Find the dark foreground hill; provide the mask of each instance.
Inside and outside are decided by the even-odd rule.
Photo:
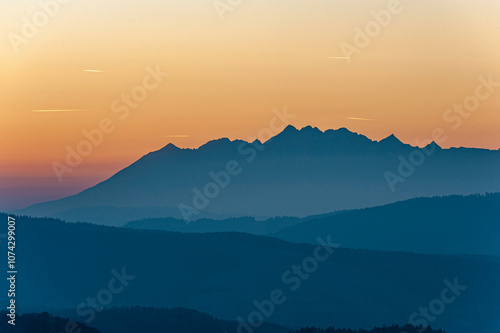
[[[189,309],[180,308],[166,309],[147,307],[139,307],[135,307],[113,308],[104,310],[98,313],[91,325],[97,328],[103,333],[125,333],[148,332],[189,333],[237,333],[240,324],[236,320],[229,321],[218,319],[204,313]],[[267,323],[263,323],[259,328],[253,328],[254,333],[289,333],[291,329],[283,326]],[[74,310],[70,310],[61,312],[69,318],[78,319]]]
[[[340,329],[336,329],[332,327],[325,329],[320,329],[312,327],[307,328],[303,328],[299,330],[290,333],[422,333],[424,332],[429,333],[433,332],[440,333],[445,333],[441,330],[436,331],[428,327],[424,329],[421,327],[415,327],[411,325],[406,325],[402,326],[394,325],[389,327],[374,328],[370,330],[360,330]]]
[[[103,310],[91,324],[93,328],[71,319],[75,311],[59,311],[67,314],[68,319],[53,316],[45,312],[40,314],[24,314],[18,317],[15,326],[10,325],[4,320],[0,321],[0,332],[5,333],[128,333],[151,332],[188,333],[237,333],[246,331],[235,321],[226,321],[192,310],[179,308],[171,309],[162,309],[147,307],[131,307],[127,308],[115,308]],[[418,329],[410,325],[406,325],[403,327],[395,326],[380,328],[375,328],[371,330],[357,330],[335,329],[331,327],[325,330],[313,328],[303,328],[294,333],[400,333],[404,332],[411,333],[420,333]],[[263,323],[260,327],[252,329],[252,333],[289,333],[293,331],[283,326],[267,323]],[[441,333],[441,331],[427,328],[425,333]],[[6,312],[0,312],[2,318],[6,318]]]
[[[307,243],[314,244],[318,235],[324,236],[331,235],[333,240],[347,248],[439,254],[475,254],[500,256],[500,193],[483,195],[419,198],[378,207],[340,212],[318,217],[309,217],[304,219],[283,217],[259,221],[249,217],[221,220],[202,219],[188,223],[182,220],[169,218],[146,219],[129,222],[126,227],[140,229],[146,229],[193,233],[227,231],[245,232],[261,235],[269,235],[296,243]]]
[[[92,317],[92,312],[84,311],[93,298],[107,306],[143,306],[191,308],[227,320],[235,320],[240,317],[245,321],[260,315],[267,321],[291,327],[344,327],[368,329],[386,324],[424,323],[456,333],[481,332],[494,332],[500,329],[499,310],[500,287],[497,280],[500,275],[500,259],[486,256],[428,255],[344,249],[332,247],[290,243],[276,239],[239,233],[186,234],[104,227],[85,224],[69,224],[54,220],[18,217],[16,237],[17,264],[19,268],[16,297],[18,304],[39,311],[56,307],[80,309],[80,319],[84,322]],[[418,312],[430,306],[438,313],[427,320]],[[6,281],[1,281],[0,288],[7,290]],[[0,220],[7,221],[6,215],[0,215]]]
[[[179,308],[169,309],[134,307],[128,308],[114,308],[105,310],[100,313],[91,324],[96,327],[103,333],[125,333],[148,332],[189,333],[289,333],[294,331],[289,328],[275,324],[263,323],[260,327],[252,328],[252,331],[248,331],[236,321],[229,321],[221,320],[200,312],[188,309]],[[407,325],[400,327],[395,325],[390,327],[376,328],[369,330],[356,330],[336,329],[331,327],[325,330],[313,328],[303,328],[293,333],[404,333],[421,333],[420,328],[416,328],[411,325]],[[443,333],[439,330],[435,330],[427,328],[425,333]]]
[[[345,129],[321,131],[308,126],[300,130],[290,126],[266,143],[224,139],[211,141],[197,149],[181,149],[170,144],[159,150],[148,154],[105,181],[74,196],[32,206],[17,213],[42,217],[48,216],[111,225],[122,225],[130,208],[141,207],[141,217],[157,217],[160,210],[174,217],[194,219],[211,216],[304,216],[325,213],[338,210],[362,208],[390,203],[411,198],[441,195],[500,192],[500,151],[462,148],[442,149],[434,143],[423,150],[401,143],[394,135],[378,142]],[[96,206],[101,213],[94,214]]]
[[[40,314],[24,314],[16,318],[15,323],[15,327],[7,322],[7,312],[3,311],[0,314],[0,332],[5,333],[102,333],[96,329],[79,322],[73,322],[69,320],[58,317],[55,317],[45,312]]]

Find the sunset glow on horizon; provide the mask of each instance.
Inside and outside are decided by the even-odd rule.
[[[496,0],[477,1],[469,0],[427,2],[401,1],[397,11],[363,47],[356,47],[356,28],[363,29],[376,18],[372,15],[388,8],[390,1],[301,1],[277,0],[245,1],[221,20],[210,1],[91,1],[62,3],[57,12],[29,38],[23,37],[23,18],[30,20],[41,9],[37,0],[19,2],[9,1],[0,3],[2,41],[0,45],[0,114],[1,130],[0,191],[4,193],[12,188],[54,187],[55,196],[73,194],[107,178],[144,155],[171,143],[184,148],[196,148],[211,140],[224,137],[246,140],[268,124],[274,109],[286,108],[295,117],[291,124],[299,128],[310,125],[324,130],[344,127],[377,141],[392,134],[410,145],[432,138],[433,129],[443,128],[448,136],[443,148],[462,146],[493,149],[500,149],[500,85],[490,92],[483,80],[500,81],[500,2]],[[51,168],[54,161],[64,161],[68,147],[76,147],[92,130],[104,128],[102,140],[61,185]],[[489,92],[473,112],[446,113],[476,94],[482,83],[481,96]],[[343,43],[357,48],[358,52],[343,54]],[[38,192],[27,203],[48,199]],[[14,47],[12,33],[25,39]]]

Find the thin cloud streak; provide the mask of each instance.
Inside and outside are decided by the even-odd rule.
[[[347,60],[351,60],[351,58],[349,57],[327,57],[327,59],[332,59]]]
[[[90,69],[85,69],[84,72],[97,73],[101,73],[106,72],[102,70]]]
[[[376,121],[373,119],[365,118],[353,117],[349,117],[346,119],[350,120],[354,120],[369,121]]]
[[[44,110],[32,110],[32,112],[42,113],[53,112],[76,112],[87,111],[89,110],[83,109],[55,109],[49,110],[51,109],[48,109]]]

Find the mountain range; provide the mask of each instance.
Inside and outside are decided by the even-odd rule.
[[[70,197],[31,206],[15,213],[41,217],[45,216],[58,217],[70,221],[86,221],[109,225],[121,225],[134,219],[152,217],[173,217],[191,221],[201,218],[221,219],[230,217],[251,216],[261,219],[278,216],[294,216],[301,217],[341,210],[370,207],[418,197],[495,192],[500,192],[500,151],[465,148],[442,149],[435,142],[422,149],[401,142],[393,135],[378,142],[344,128],[324,131],[309,126],[299,129],[289,126],[266,142],[222,139],[211,141],[196,149],[182,149],[170,144],[159,150],[148,154],[101,183]]]

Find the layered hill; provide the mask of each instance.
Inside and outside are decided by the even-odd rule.
[[[71,308],[84,308],[90,298],[106,300],[106,306],[130,306],[181,307],[193,309],[227,320],[248,319],[253,312],[262,310],[266,321],[297,328],[309,326],[324,327],[330,326],[368,329],[386,324],[404,324],[423,320],[418,308],[428,308],[433,301],[441,298],[445,289],[446,302],[445,309],[429,323],[434,327],[457,333],[498,331],[500,324],[498,316],[500,289],[497,282],[500,274],[500,261],[497,257],[449,255],[430,255],[361,250],[338,248],[327,237],[322,239],[323,246],[291,243],[267,237],[237,233],[189,234],[116,228],[18,216],[16,224],[17,265],[22,273],[18,275],[16,300],[20,306],[36,309]],[[272,298],[276,302],[273,311],[265,310]],[[113,296],[110,302],[104,295],[107,290]],[[0,288],[7,290],[6,281],[1,281]],[[6,215],[1,214],[0,220],[7,221]],[[81,320],[89,319],[86,314]],[[448,302],[454,294],[453,302]]]
[[[471,254],[500,256],[500,193],[481,195],[436,197],[412,199],[382,206],[357,210],[342,211],[322,216],[313,216],[305,218],[282,217],[259,221],[249,217],[220,220],[202,219],[188,223],[181,219],[167,218],[143,219],[129,222],[124,226],[130,228],[192,233],[215,232],[245,232],[260,235],[268,235],[293,242],[315,244],[318,235],[324,236],[331,235],[335,241],[349,248],[439,254]]]

